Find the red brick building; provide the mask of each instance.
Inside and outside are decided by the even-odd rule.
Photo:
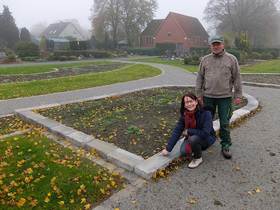
[[[156,44],[167,43],[171,43],[176,45],[176,52],[184,52],[191,48],[195,48],[208,47],[208,34],[198,19],[193,17],[187,16],[172,12],[171,11],[165,19],[157,20],[152,20],[148,25],[146,29],[141,33],[140,40],[140,48],[152,48],[156,46]]]

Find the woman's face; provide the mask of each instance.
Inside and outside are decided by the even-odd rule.
[[[184,99],[185,109],[187,109],[189,111],[194,111],[196,108],[198,104],[198,101],[197,100],[193,100],[193,99],[189,97],[185,97]]]

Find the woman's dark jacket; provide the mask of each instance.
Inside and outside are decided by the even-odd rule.
[[[213,144],[216,141],[215,132],[213,128],[213,124],[211,112],[203,109],[198,109],[195,114],[196,122],[196,128],[189,128],[188,130],[188,134],[189,136],[196,135],[200,137],[202,139],[207,141],[209,146]],[[185,122],[184,115],[181,115],[178,121],[170,139],[169,139],[167,147],[166,146],[167,151],[171,152],[173,148],[179,139],[181,135],[185,128]]]

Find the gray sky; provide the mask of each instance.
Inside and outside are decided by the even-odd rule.
[[[0,11],[2,11],[2,4],[7,5],[12,13],[16,21],[17,27],[26,27],[30,29],[31,26],[37,23],[42,22],[49,24],[58,20],[69,19],[77,19],[83,27],[90,29],[90,23],[89,19],[90,15],[90,9],[93,4],[93,0],[0,0]],[[155,18],[165,18],[169,11],[176,12],[190,16],[197,17],[202,23],[206,28],[206,25],[202,18],[203,18],[203,12],[206,5],[209,0],[158,0],[158,9]]]

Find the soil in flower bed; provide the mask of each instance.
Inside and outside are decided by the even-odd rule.
[[[119,174],[110,172],[104,168],[97,165],[83,157],[92,155],[81,150],[75,151],[65,148],[42,135],[36,131],[32,131],[26,134],[8,138],[0,141],[1,144],[0,151],[0,209],[23,209],[27,210],[32,209],[90,209],[107,198],[113,193],[121,189],[125,181]]]
[[[120,96],[116,96],[98,100],[71,104],[41,110],[37,110],[40,114],[56,120],[66,125],[86,133],[94,136],[98,139],[112,143],[123,149],[142,156],[142,157],[147,158],[162,150],[171,134],[179,116],[179,109],[182,95],[189,91],[194,91],[194,88],[180,87],[169,87],[167,88],[158,88],[134,92]],[[242,106],[247,103],[244,100]],[[235,109],[240,108],[235,106]]]
[[[68,67],[60,68],[51,72],[49,72],[33,74],[27,75],[29,74],[21,75],[0,75],[0,83],[21,82],[25,81],[40,80],[55,78],[68,76],[72,76],[90,73],[94,73],[110,71],[116,69],[123,67],[128,64],[114,62],[110,63],[106,62],[107,63],[103,63],[89,64],[85,66],[75,67],[70,68]]]
[[[280,85],[280,74],[242,74],[242,80],[248,82],[262,83],[273,84]]]

